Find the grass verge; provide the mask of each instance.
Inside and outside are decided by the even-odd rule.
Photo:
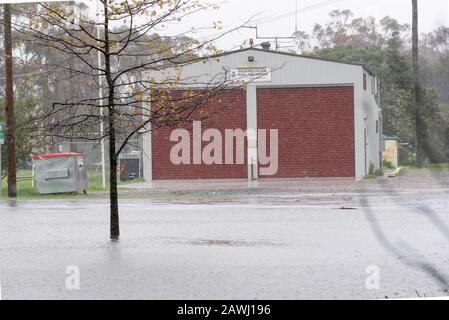
[[[383,170],[378,170],[374,172],[364,178],[366,180],[373,180],[378,178],[379,177],[384,175],[384,174]]]
[[[402,174],[409,172],[417,173],[422,172],[449,172],[449,163],[444,163],[440,164],[434,164],[428,165],[422,168],[412,167],[411,166],[405,167],[401,169]]]
[[[72,194],[70,193],[60,194],[42,195],[38,194],[36,186],[32,186],[32,180],[21,180],[22,178],[27,177],[31,177],[31,170],[20,170],[16,173],[18,178],[17,187],[18,199],[40,199],[44,200],[49,199],[79,199],[86,198],[86,195],[82,194]],[[89,194],[99,192],[103,193],[109,191],[109,187],[108,182],[106,188],[103,188],[102,177],[101,172],[88,172],[88,188],[87,193]],[[7,199],[7,182],[5,177],[1,184],[2,191],[2,195],[1,199]],[[143,182],[143,179],[136,179],[129,182],[123,182],[119,181],[118,185],[125,185],[131,183],[139,182]],[[103,194],[103,197],[107,198],[107,194]]]

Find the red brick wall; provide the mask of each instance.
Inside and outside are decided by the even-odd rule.
[[[174,165],[170,160],[170,150],[177,142],[170,142],[170,134],[174,128],[165,127],[155,130],[152,134],[152,154],[153,180],[183,180],[206,179],[247,179],[247,165],[193,165],[193,154],[191,154],[191,165]],[[246,94],[244,90],[238,89],[233,90],[225,90],[220,94],[207,102],[207,104],[201,107],[201,112],[197,112],[190,119],[200,120],[204,112],[214,115],[210,118],[202,121],[202,130],[203,132],[209,128],[219,129],[223,137],[223,144],[224,146],[225,129],[239,129],[246,130]],[[192,125],[190,124],[183,127],[189,131],[192,137]],[[202,142],[203,147],[210,142]],[[225,159],[223,149],[223,164]],[[245,164],[247,155],[245,151]]]
[[[336,177],[355,177],[354,124],[354,96],[353,87],[318,87],[310,88],[257,89],[258,111],[258,129],[279,129],[279,164],[278,173],[272,178]]]
[[[354,95],[352,87],[319,87],[311,88],[257,89],[259,129],[279,129],[279,166],[277,175],[263,178],[344,177],[355,177],[354,132]],[[247,179],[247,165],[173,165],[170,160],[170,150],[176,143],[169,140],[173,128],[161,128],[153,132],[152,142],[153,180],[231,179]],[[202,109],[212,113],[217,112],[213,117],[202,122],[202,131],[211,128],[219,129],[224,137],[224,129],[246,129],[246,94],[244,90],[227,90],[207,103]],[[186,125],[185,128],[191,132],[191,125]],[[204,147],[209,142],[202,142]]]

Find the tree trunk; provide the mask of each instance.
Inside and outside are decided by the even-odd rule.
[[[115,117],[114,94],[114,90],[109,89],[109,104],[109,112],[108,116],[109,126],[109,146],[110,168],[110,236],[111,240],[118,240],[120,235],[119,218],[118,200],[117,181],[117,162],[116,147],[115,124]]]
[[[412,9],[413,13],[412,26],[412,43],[413,65],[414,90],[413,103],[415,119],[415,136],[417,165],[420,169],[423,165],[424,160],[423,147],[423,137],[424,135],[421,116],[421,90],[419,72],[419,53],[418,44],[419,46],[418,37],[418,11],[417,0],[412,0]]]
[[[107,0],[104,0],[103,4],[104,6],[104,23],[105,45],[105,70],[108,87],[108,114],[109,136],[109,147],[110,169],[110,239],[115,241],[119,239],[120,232],[119,221],[118,196],[117,187],[117,165],[116,142],[116,132],[115,123],[116,119],[115,102],[115,90],[111,72],[110,49],[108,26],[109,26]]]
[[[13,80],[12,42],[11,19],[11,12],[9,4],[4,4],[4,37],[5,59],[5,69],[6,113],[6,135],[7,157],[8,179],[7,177],[8,187],[8,197],[13,198],[17,197],[16,180],[16,160],[15,137],[15,126],[14,103]]]

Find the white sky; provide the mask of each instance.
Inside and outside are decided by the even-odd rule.
[[[381,18],[387,15],[397,19],[401,23],[411,23],[411,0],[335,0],[331,1],[319,0],[299,0],[299,8],[313,7],[299,13],[299,29],[311,33],[315,23],[324,24],[330,20],[328,13],[336,9],[349,9],[357,16],[365,17],[371,15],[377,18]],[[287,13],[295,11],[295,0],[226,0],[221,7],[220,14],[215,14],[215,19],[222,19],[224,26],[237,26],[253,15],[258,15],[256,19],[274,17]],[[449,26],[449,0],[418,0],[419,12],[420,32],[429,32],[442,25]],[[259,23],[259,36],[289,36],[293,33],[295,26],[295,14],[269,23]],[[234,34],[232,38],[228,37],[221,43],[227,47],[239,44],[245,39],[255,37],[254,31],[248,30],[242,30]],[[320,7],[315,5],[323,3]]]
[[[295,0],[203,0],[207,2],[223,3],[219,11],[205,12],[200,13],[189,19],[185,20],[178,25],[171,25],[164,33],[173,34],[195,27],[211,26],[213,21],[222,21],[225,29],[240,25],[255,15],[254,20],[258,20],[270,18],[295,11]],[[371,15],[379,19],[387,15],[397,19],[401,23],[411,23],[411,0],[306,0],[298,0],[299,8],[309,8],[299,13],[299,29],[311,33],[315,23],[325,24],[329,20],[328,13],[336,9],[350,9],[356,17],[360,16],[365,17]],[[429,32],[442,25],[449,26],[449,0],[418,0],[420,20],[420,32]],[[289,36],[293,33],[295,26],[295,15],[293,12],[290,16],[267,23],[257,23],[260,36]],[[255,38],[254,30],[242,29],[222,39],[217,44],[223,49],[230,49],[240,44],[246,39]],[[96,0],[85,0],[93,9],[96,5]],[[212,31],[206,34],[215,34]],[[20,2],[12,0],[8,2]]]

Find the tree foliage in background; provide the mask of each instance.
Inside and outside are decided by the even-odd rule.
[[[95,66],[97,59],[96,53],[93,49],[88,55],[90,66],[75,57],[72,52],[57,50],[37,37],[37,30],[43,35],[58,37],[63,35],[58,34],[58,24],[42,19],[39,15],[43,7],[37,3],[15,4],[12,11],[15,21],[22,21],[22,28],[18,22],[13,30],[14,46],[14,56],[15,86],[20,92],[21,99],[34,102],[26,104],[31,108],[26,112],[17,112],[18,128],[31,139],[34,153],[47,152],[54,152],[59,142],[65,142],[69,137],[55,132],[47,137],[43,135],[38,139],[32,139],[37,135],[34,126],[24,126],[20,128],[21,124],[30,124],[28,115],[47,114],[47,123],[56,123],[63,112],[54,110],[54,102],[65,102],[78,97],[91,97],[98,96],[98,82],[92,76],[91,66]],[[206,57],[218,52],[210,40],[207,44],[196,40],[191,36],[198,30],[189,30],[181,34],[170,36],[159,35],[161,23],[150,30],[143,30],[138,39],[129,42],[120,59],[112,62],[118,67],[124,67],[138,63],[145,56],[156,57],[168,66],[173,65],[169,60],[171,56],[183,59],[187,62],[202,55]],[[48,5],[57,6],[60,13],[88,25],[95,23],[87,18],[88,8],[83,2],[68,1]],[[129,30],[129,25],[115,22],[111,34],[112,40],[120,35],[125,35]],[[77,132],[76,140],[81,140],[80,134],[88,129],[90,134],[99,130],[80,126],[71,133]],[[3,60],[0,60],[0,94],[4,89],[4,74]],[[25,152],[19,152],[19,162],[24,164],[30,161],[30,155]],[[196,1],[188,1],[198,7],[194,10],[215,9],[208,5],[201,6]],[[142,70],[138,70],[133,74],[127,73],[122,76],[128,80],[135,75],[143,75]],[[64,111],[80,112],[80,107],[72,106]],[[21,144],[27,139],[22,139],[17,144],[18,149],[27,149]],[[136,90],[139,86],[139,82],[135,82],[128,87]],[[0,53],[3,53],[3,40],[0,44]],[[186,11],[184,16],[195,13]],[[164,6],[168,6],[170,2],[165,2]],[[0,35],[4,35],[1,29],[0,23]],[[146,11],[152,4],[148,3]],[[0,117],[4,116],[0,111]]]
[[[335,10],[330,13],[330,21],[324,25],[316,24],[312,35],[302,33],[301,38],[307,43],[302,43],[301,48],[308,48],[305,54],[322,58],[364,64],[374,72],[381,80],[380,86],[381,98],[380,104],[383,112],[384,126],[384,134],[390,136],[398,136],[405,142],[409,143],[414,153],[416,149],[415,140],[415,117],[412,100],[413,90],[412,58],[411,51],[411,29],[409,24],[401,24],[396,20],[387,16],[378,21],[372,17],[365,18],[355,17],[350,10]],[[424,137],[424,154],[430,162],[440,162],[449,160],[449,27],[442,26],[432,32],[421,35],[420,39],[422,86],[422,133]]]

